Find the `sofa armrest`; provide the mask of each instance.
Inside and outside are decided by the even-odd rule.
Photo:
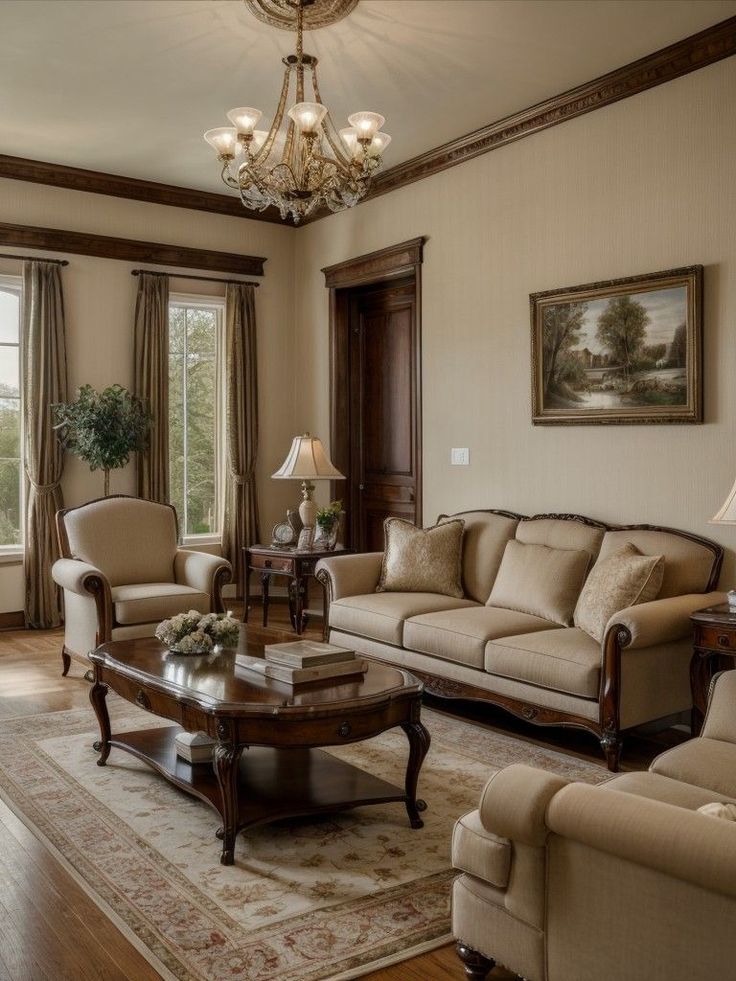
[[[94,578],[107,587],[108,593],[110,588],[107,578],[102,571],[92,565],[80,560],[63,558],[54,563],[51,571],[54,582],[61,587],[81,595],[87,595],[92,591],[88,589],[88,583]]]
[[[547,811],[547,824],[551,832],[621,859],[730,897],[736,897],[736,823],[703,815],[675,805],[622,792],[579,784],[570,784],[553,797]]]
[[[725,602],[725,594],[720,592],[703,593],[689,594],[656,600],[627,608],[613,615],[606,626],[605,637],[612,631],[626,631],[630,637],[629,641],[619,646],[628,648],[643,648],[679,640],[691,634],[692,630],[690,615],[699,609]]]
[[[178,549],[174,561],[174,574],[176,582],[199,590],[210,596],[212,610],[216,612],[223,612],[224,608],[221,594],[223,586],[232,579],[232,568],[230,562],[221,556],[199,551],[183,549]]]
[[[504,838],[535,846],[544,845],[548,832],[545,816],[550,801],[568,783],[564,778],[521,764],[514,764],[499,771],[490,778],[482,792],[479,807],[481,823],[487,831]]]
[[[319,561],[315,571],[320,582],[327,586],[330,602],[348,596],[361,595],[375,592],[379,580],[383,556],[382,552],[332,556]]]

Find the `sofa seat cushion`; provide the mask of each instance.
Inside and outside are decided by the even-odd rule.
[[[511,845],[509,840],[488,832],[481,823],[479,810],[475,810],[462,816],[456,821],[453,832],[451,858],[453,868],[467,873],[500,888],[504,888],[508,885],[511,865]]]
[[[510,610],[483,606],[438,612],[413,617],[405,623],[403,644],[405,648],[483,670],[486,643],[491,639],[542,630],[554,629],[554,625],[541,618]]]
[[[400,593],[386,592],[347,597],[334,601],[330,606],[330,627],[397,646],[402,646],[405,620],[419,614],[478,606],[475,602],[429,593]]]
[[[191,587],[176,583],[158,582],[116,586],[111,589],[111,595],[116,623],[124,624],[137,624],[163,620],[193,609],[205,613],[210,611],[210,599],[209,595]]]
[[[696,810],[708,803],[731,803],[733,798],[653,772],[632,772],[619,775],[601,785],[601,789],[610,789],[664,802],[691,810]]]
[[[704,737],[693,739],[665,752],[655,759],[651,766],[652,771],[682,782],[690,784],[732,799],[736,799],[736,744]]]
[[[586,698],[598,699],[601,661],[601,646],[586,633],[578,628],[552,628],[544,631],[509,637],[488,642],[485,652],[485,670],[492,674],[541,687]]]

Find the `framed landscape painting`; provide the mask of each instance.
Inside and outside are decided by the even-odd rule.
[[[692,266],[652,274],[539,293],[530,295],[532,340],[532,420],[534,424],[587,424],[702,423],[702,266]]]

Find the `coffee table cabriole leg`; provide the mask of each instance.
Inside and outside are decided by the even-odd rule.
[[[418,778],[421,766],[430,746],[430,733],[417,718],[416,721],[402,723],[402,728],[407,736],[410,748],[405,781],[406,806],[411,826],[414,830],[423,827],[423,822],[418,812],[426,810],[426,801],[416,799],[416,793]]]
[[[219,743],[214,747],[213,766],[220,790],[222,804],[221,811],[223,826],[221,835],[223,844],[220,862],[224,865],[234,865],[234,847],[238,829],[238,781],[240,760],[244,746],[231,741],[231,734],[225,724],[219,723],[218,728]]]
[[[106,704],[106,696],[109,690],[108,686],[95,679],[94,684],[89,693],[90,701],[94,709],[99,725],[101,738],[93,743],[93,749],[101,755],[97,761],[97,766],[104,766],[109,755],[110,751],[111,730],[109,716]]]

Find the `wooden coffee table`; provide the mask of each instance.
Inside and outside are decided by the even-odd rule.
[[[407,672],[371,661],[367,673],[336,683],[319,682],[294,688],[260,677],[237,664],[235,649],[200,657],[172,654],[154,637],[110,642],[89,653],[95,679],[89,695],[99,723],[101,737],[93,746],[100,754],[96,764],[105,765],[112,747],[123,749],[149,764],[172,783],[211,805],[221,815],[222,864],[233,864],[236,833],[250,827],[288,817],[332,812],[365,805],[397,801],[405,804],[412,829],[423,827],[420,813],[427,805],[415,797],[419,772],[430,743],[430,735],[420,721],[422,683]],[[340,746],[369,738],[399,725],[408,737],[409,753],[403,790],[315,747]],[[109,689],[154,715],[174,721],[178,725],[112,734],[105,700]],[[213,763],[190,764],[176,755],[174,737],[180,730],[203,731],[216,740]],[[248,640],[247,628],[241,628],[239,652],[263,657],[263,646]]]

